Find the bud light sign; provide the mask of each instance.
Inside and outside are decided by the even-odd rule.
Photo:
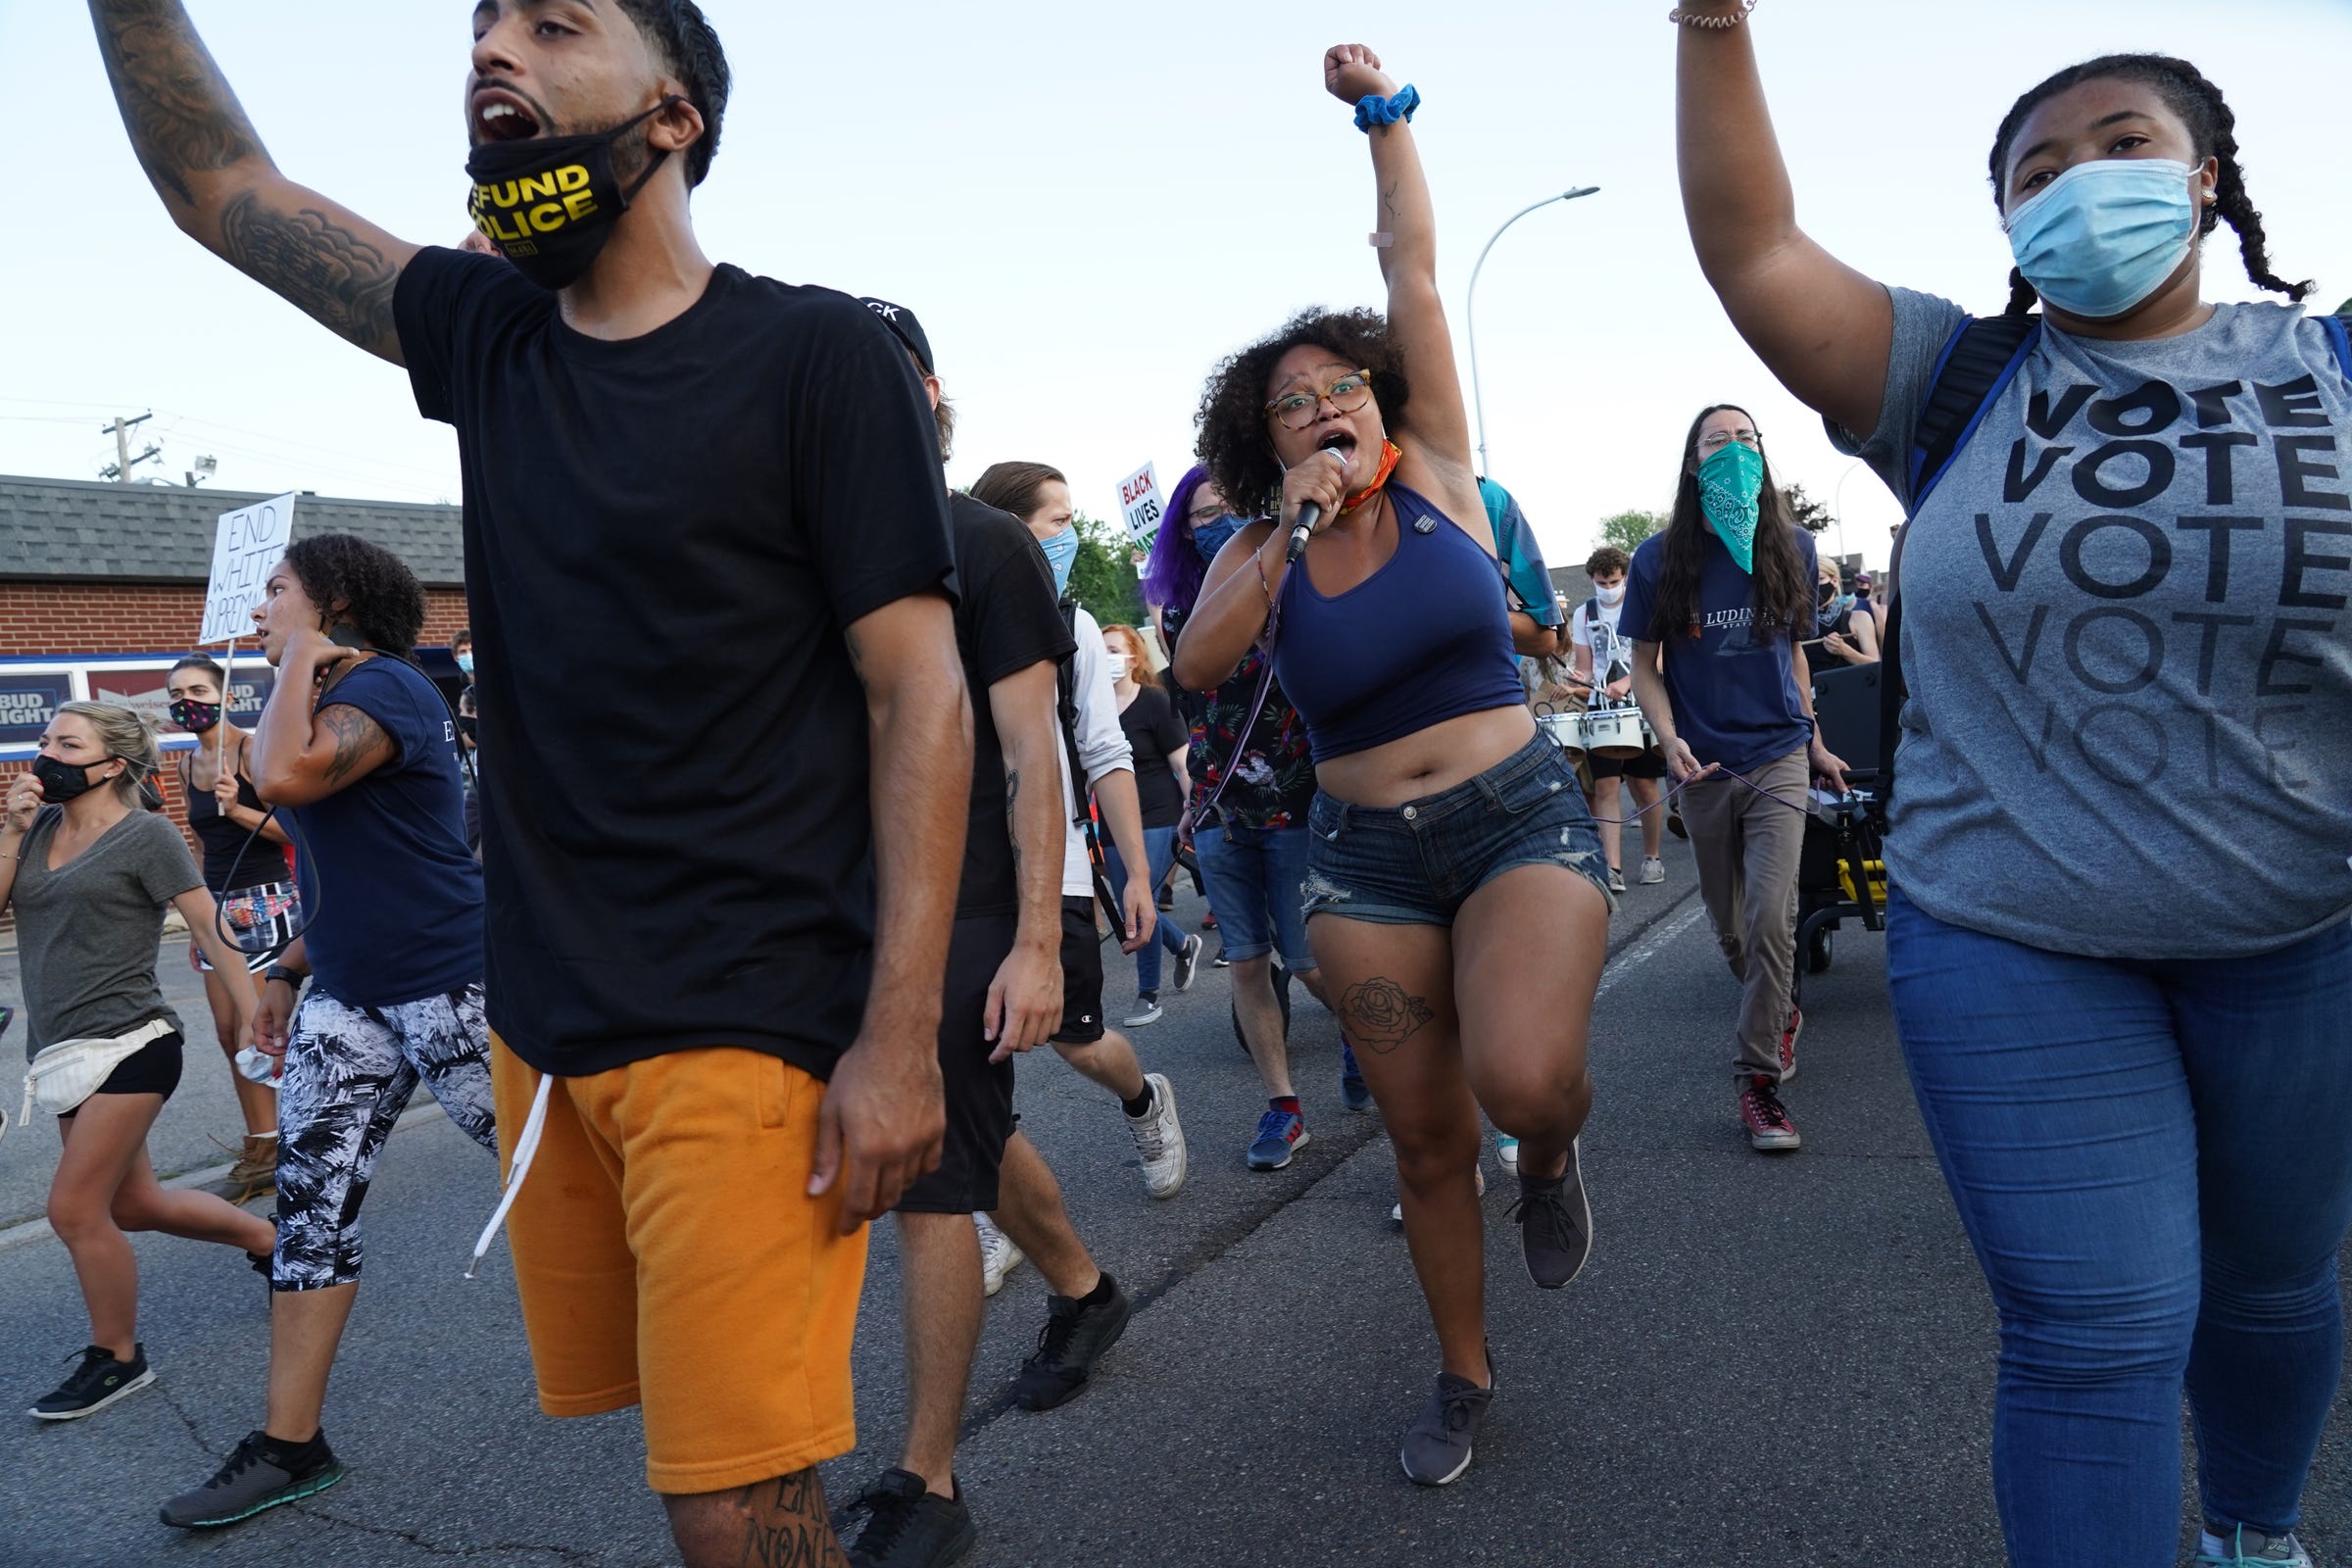
[[[72,677],[64,671],[48,674],[0,674],[0,744],[36,745],[61,705],[72,700]]]

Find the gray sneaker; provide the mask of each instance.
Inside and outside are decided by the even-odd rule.
[[[248,1434],[214,1477],[203,1486],[171,1499],[159,1510],[162,1523],[178,1529],[211,1529],[234,1524],[277,1505],[295,1501],[323,1491],[340,1481],[345,1473],[327,1446],[322,1433],[299,1448],[289,1448],[257,1430]]]
[[[2293,1533],[2273,1537],[2245,1527],[2231,1527],[2226,1536],[2207,1526],[2201,1537],[2196,1562],[2199,1568],[2238,1568],[2242,1565],[2258,1565],[2262,1568],[2313,1568],[2313,1560]]]
[[[1399,1458],[1407,1478],[1418,1485],[1446,1486],[1459,1477],[1471,1463],[1475,1442],[1494,1396],[1493,1388],[1482,1388],[1451,1373],[1439,1374],[1432,1396],[1416,1423],[1405,1434]],[[1490,1352],[1490,1378],[1494,1376]]]
[[[1592,1250],[1592,1219],[1582,1180],[1578,1143],[1572,1143],[1566,1169],[1560,1178],[1544,1182],[1520,1173],[1520,1196],[1509,1214],[1521,1224],[1524,1258],[1532,1281],[1544,1290],[1558,1290],[1573,1281],[1585,1265]]]

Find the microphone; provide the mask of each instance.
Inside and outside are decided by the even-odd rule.
[[[1321,518],[1320,503],[1309,502],[1302,504],[1286,552],[1286,563],[1294,566],[1300,561],[1315,525]],[[1331,453],[1343,464],[1343,474],[1348,461],[1333,448],[1319,449]]]

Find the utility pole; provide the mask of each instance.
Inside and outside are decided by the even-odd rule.
[[[134,418],[118,417],[107,426],[102,426],[101,430],[114,436],[118,451],[118,463],[101,470],[101,477],[124,484],[131,483],[131,470],[137,464],[159,458],[162,449],[151,441],[145,451],[133,458],[128,451],[128,436],[131,428],[153,417],[150,412]]]

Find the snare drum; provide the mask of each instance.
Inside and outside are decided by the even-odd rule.
[[[1646,728],[1639,708],[1593,709],[1581,715],[1583,740],[1586,750],[1598,757],[1614,759],[1629,759],[1642,756],[1652,743],[1645,733]]]
[[[1545,713],[1538,718],[1539,726],[1562,751],[1571,762],[1582,760],[1586,751],[1582,733],[1583,713]]]

